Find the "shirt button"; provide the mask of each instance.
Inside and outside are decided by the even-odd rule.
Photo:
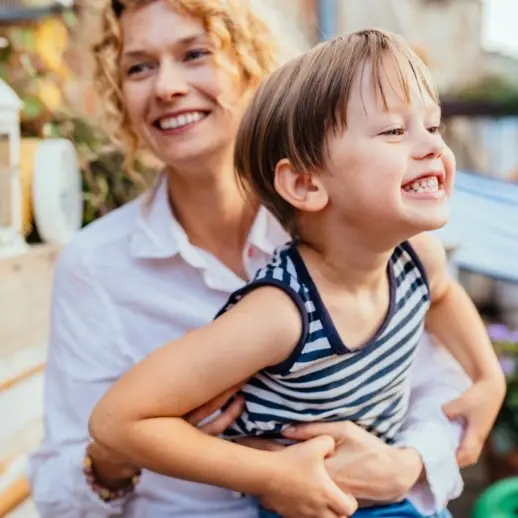
[[[251,258],[255,255],[254,249],[251,247],[249,247],[248,250],[248,257]]]

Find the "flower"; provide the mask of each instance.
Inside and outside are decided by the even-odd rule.
[[[499,356],[499,361],[503,372],[506,377],[508,377],[513,376],[516,372],[517,369],[516,362],[514,359],[502,355]]]
[[[509,342],[518,341],[518,330],[512,331],[504,324],[492,324],[487,327],[487,331],[491,340],[494,342]]]
[[[505,325],[500,323],[496,323],[487,326],[487,332],[492,342],[499,359],[500,364],[505,375],[508,381],[514,379],[518,376],[518,329],[511,329]]]

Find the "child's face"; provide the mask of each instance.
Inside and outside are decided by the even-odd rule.
[[[455,170],[455,164],[452,152],[445,144],[439,132],[441,117],[440,108],[425,91],[421,92],[415,78],[410,81],[410,104],[406,101],[398,78],[396,64],[388,58],[385,69],[381,74],[388,111],[384,107],[380,91],[372,86],[372,66],[367,62],[363,73],[356,80],[352,88],[347,110],[347,129],[340,134],[329,136],[326,170],[322,172],[321,180],[329,196],[330,208],[338,214],[340,219],[356,225],[372,235],[396,240],[405,239],[419,232],[439,228],[447,222],[448,216],[447,201],[451,193]]]

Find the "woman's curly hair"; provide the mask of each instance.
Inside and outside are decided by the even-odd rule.
[[[220,65],[230,67],[233,62],[232,71],[243,79],[252,90],[280,64],[302,50],[304,45],[301,38],[294,38],[295,33],[287,40],[281,42],[273,26],[281,21],[281,16],[265,6],[266,0],[166,0],[175,11],[195,16],[203,22],[208,34],[213,38],[220,51],[216,57]],[[115,144],[122,148],[126,156],[125,165],[128,173],[132,174],[136,154],[140,147],[140,142],[130,123],[124,103],[122,88],[122,75],[120,63],[122,44],[120,17],[124,9],[137,8],[159,0],[109,0],[103,7],[101,15],[101,38],[94,48],[96,66],[94,82],[103,102],[103,114],[109,135]]]

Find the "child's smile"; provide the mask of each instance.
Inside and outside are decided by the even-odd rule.
[[[425,173],[405,182],[402,186],[402,191],[405,198],[428,200],[441,200],[446,199],[447,195],[444,185],[444,173]]]

